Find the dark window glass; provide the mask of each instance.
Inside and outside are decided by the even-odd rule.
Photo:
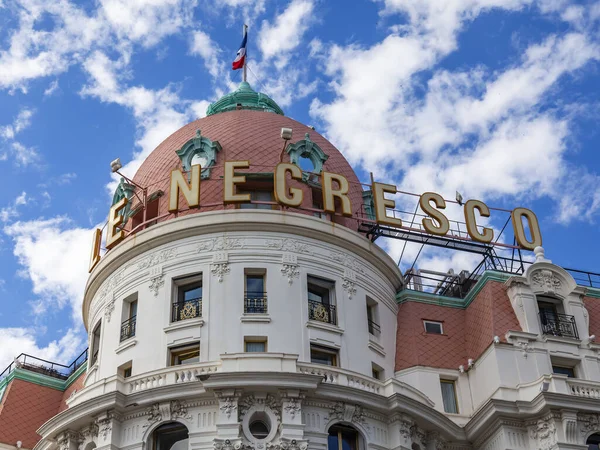
[[[425,321],[424,324],[426,333],[435,334],[442,334],[443,332],[442,328],[442,324],[438,322]]]
[[[588,446],[588,450],[600,450],[600,433],[596,433],[592,435],[587,439],[586,443]]]
[[[332,366],[337,366],[337,351],[315,346],[311,346],[311,363],[327,365]]]
[[[454,381],[441,380],[441,387],[442,395],[444,410],[446,413],[450,413],[457,414],[458,410],[456,398],[455,383]]]
[[[341,425],[334,425],[329,429],[328,444],[328,450],[358,450],[358,432],[354,429],[350,427]]]
[[[330,292],[333,287],[334,283],[326,280],[317,279],[317,278],[308,276],[308,301],[314,301],[325,304],[331,304]]]
[[[181,303],[192,300],[201,299],[202,297],[202,283],[195,283],[195,284],[179,288],[179,300]]]
[[[171,365],[182,365],[195,363],[199,362],[199,344],[198,344],[187,346],[174,348],[170,350],[171,356]]]
[[[566,375],[571,378],[575,378],[575,375],[574,368],[570,367],[556,366],[552,366],[553,373],[558,374]]]
[[[246,275],[246,296],[249,298],[263,298],[265,290],[264,287],[264,275]]]
[[[177,423],[167,423],[157,428],[153,433],[153,450],[182,450],[187,449],[188,430],[184,425]]]

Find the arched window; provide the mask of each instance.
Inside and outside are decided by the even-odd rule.
[[[329,429],[328,444],[328,450],[359,450],[363,447],[360,444],[360,435],[357,430],[352,427],[340,424],[336,424]]]
[[[186,426],[176,422],[160,425],[152,434],[152,450],[188,450],[188,430]]]
[[[599,450],[600,448],[600,433],[594,433],[593,435],[589,436],[586,442],[588,446],[588,450]]]

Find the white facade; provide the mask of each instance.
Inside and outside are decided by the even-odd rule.
[[[191,215],[158,224],[128,239],[108,253],[91,274],[82,308],[93,354],[83,388],[68,400],[69,409],[45,423],[39,431],[43,437],[36,449],[155,449],[154,430],[173,421],[185,425],[189,438],[173,449],[270,449],[275,450],[328,449],[328,438],[332,425],[350,425],[359,433],[359,449],[587,449],[586,438],[600,429],[600,365],[597,345],[589,340],[587,312],[580,297],[583,293],[569,275],[540,256],[524,277],[513,277],[505,284],[523,330],[506,334],[507,342],[493,343],[466,371],[417,367],[395,372],[397,309],[395,297],[403,282],[396,264],[380,248],[353,231],[318,218],[279,211],[232,210]],[[545,336],[540,332],[536,298],[541,295],[558,299],[565,312],[575,316],[581,339]],[[312,276],[332,282],[337,325],[309,319],[307,279]],[[172,309],[182,285],[202,282],[202,316],[173,322]],[[244,313],[245,279],[248,274],[264,274],[267,312]],[[456,380],[459,414],[444,414],[439,378]],[[173,349],[199,344],[199,361],[188,365],[171,365]],[[311,345],[337,352],[337,367],[311,363]],[[132,300],[137,300],[136,334],[120,342],[121,324],[127,318]],[[577,365],[577,379],[552,374],[552,364],[570,359]],[[254,436],[249,426],[257,416],[269,425],[265,439]],[[369,333],[367,303],[376,307],[371,312],[382,332]],[[245,341],[266,342],[265,352],[245,352]],[[378,367],[380,379],[374,379],[374,367]],[[100,323],[99,341],[93,338]]]

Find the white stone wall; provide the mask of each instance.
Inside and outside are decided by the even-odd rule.
[[[300,361],[310,362],[310,344],[315,343],[339,350],[339,366],[371,377],[372,362],[383,368],[387,378],[394,375],[396,325],[395,280],[390,280],[381,270],[381,265],[323,240],[272,231],[209,233],[172,241],[143,252],[120,266],[100,284],[90,303],[88,321],[89,334],[102,319],[101,342],[97,368],[88,374],[86,385],[115,375],[118,367],[132,360],[133,376],[165,367],[168,363],[168,347],[199,341],[201,346],[200,359],[204,362],[221,360],[219,355],[244,352],[244,336],[265,336],[268,340],[268,352],[298,354]],[[307,278],[310,274],[335,282],[335,303],[337,310],[337,326],[308,320]],[[174,279],[198,274],[202,276],[203,286],[202,318],[171,323],[171,309],[177,293]],[[244,315],[244,269],[262,269],[266,271],[268,315]],[[136,336],[120,343],[120,326],[127,307],[124,300],[136,295],[138,300]],[[367,330],[366,296],[377,302],[381,335],[373,338]],[[305,223],[322,225],[322,221],[304,216]]]

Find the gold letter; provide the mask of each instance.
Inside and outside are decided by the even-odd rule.
[[[323,199],[324,211],[331,213],[335,213],[335,197],[339,198],[341,202],[343,215],[351,217],[352,215],[351,204],[347,194],[349,189],[349,185],[347,179],[341,175],[323,171],[322,176]],[[335,180],[338,184],[340,189],[334,189],[332,183]]]
[[[283,205],[293,207],[297,207],[301,205],[303,201],[303,191],[298,188],[288,188],[286,184],[286,176],[289,171],[292,179],[302,180],[302,171],[297,165],[289,163],[279,163],[276,167],[274,178],[275,188],[275,200]]]
[[[93,243],[90,261],[89,274],[99,262],[101,258],[100,255],[100,251],[102,234],[102,230],[97,228],[94,232],[93,237]]]
[[[436,207],[440,209],[446,209],[446,203],[442,196],[436,193],[430,192],[423,193],[420,198],[420,207],[429,217],[423,218],[422,222],[425,229],[428,233],[436,235],[443,236],[447,234],[449,230],[449,222],[445,215],[433,207],[430,202],[433,201]],[[435,219],[435,221],[440,225],[436,225],[431,218]]]
[[[236,168],[249,168],[249,160],[244,161],[226,161],[224,165],[224,204],[232,203],[249,202],[251,199],[249,194],[236,194],[235,184],[245,183],[246,177],[242,175],[240,176],[234,176],[234,172]]]
[[[490,217],[490,211],[486,204],[478,200],[468,200],[464,206],[464,214],[468,233],[474,241],[485,243],[489,243],[492,241],[494,234],[493,229],[483,227],[483,234],[479,233],[476,222],[474,210],[477,209],[482,217]]]
[[[537,217],[531,210],[519,207],[513,210],[511,214],[514,234],[518,244],[523,248],[529,250],[533,250],[538,246],[542,246],[542,237]],[[532,241],[527,240],[522,219],[523,217],[527,218],[529,229]]]
[[[125,197],[110,208],[109,217],[107,226],[106,247],[109,250],[119,243],[124,237],[124,231],[121,229],[115,233],[117,227],[122,224],[123,220],[123,216],[119,214],[119,211],[125,207],[128,203],[128,199]]]
[[[191,178],[189,186],[181,171],[176,169],[171,172],[170,192],[168,212],[177,212],[179,208],[179,192],[183,193],[190,209],[191,208],[199,206],[200,200],[200,178],[201,169],[200,165],[192,165],[190,173]]]
[[[372,187],[377,224],[386,225],[396,227],[402,227],[402,223],[401,219],[388,216],[386,209],[395,209],[395,201],[391,199],[386,199],[384,195],[386,193],[396,194],[397,190],[396,186],[388,184],[374,182]]]

